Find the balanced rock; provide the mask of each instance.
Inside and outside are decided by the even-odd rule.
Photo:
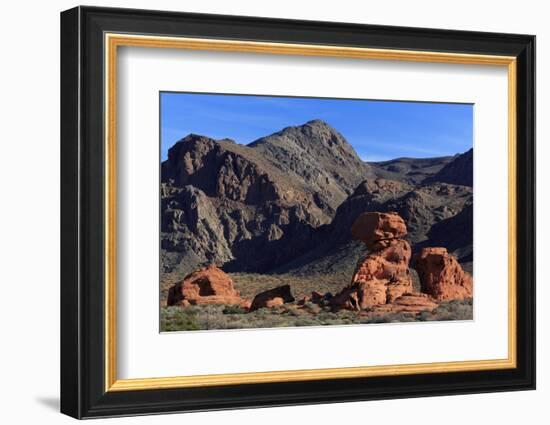
[[[412,292],[413,288],[412,280],[409,269],[409,263],[411,256],[411,248],[408,242],[400,238],[407,234],[406,226],[402,218],[396,213],[386,213],[368,212],[360,215],[352,225],[352,235],[366,243],[371,252],[358,261],[351,283],[333,298],[332,306],[336,309],[363,310],[375,306],[392,302],[403,294]]]
[[[386,288],[386,302],[391,302],[404,293],[412,291],[412,281],[409,269],[409,263],[412,251],[408,242],[402,239],[384,240],[385,247],[377,251],[372,252],[358,262],[354,275],[352,279],[352,284],[356,282],[373,282],[377,284],[383,284]]]
[[[236,304],[243,305],[244,301],[234,287],[233,282],[229,276],[213,264],[207,267],[199,269],[186,276],[183,280],[177,283],[169,289],[167,303],[168,306],[177,305],[181,305],[185,306],[189,305],[210,304]]]
[[[455,258],[448,253],[446,248],[440,247],[431,247],[429,248],[424,248],[415,257],[415,267],[418,273],[421,284],[421,288],[422,292],[426,293],[438,301],[457,300],[461,300],[472,297],[473,293],[473,284],[471,275],[465,272]]]
[[[351,233],[354,238],[363,241],[369,249],[373,249],[375,244],[380,241],[390,239],[401,238],[407,234],[407,229],[404,220],[395,212],[382,213],[378,212],[367,212],[362,214],[356,219],[351,228]]]
[[[249,309],[249,311],[254,311],[261,308],[267,307],[267,308],[279,306],[289,302],[293,302],[295,300],[291,293],[290,286],[288,285],[284,285],[260,293],[255,296]]]

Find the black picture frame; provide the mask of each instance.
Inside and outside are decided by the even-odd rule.
[[[441,30],[247,17],[88,7],[77,7],[61,13],[61,386],[61,412],[76,418],[81,418],[306,404],[535,389],[535,36],[527,35]],[[513,369],[287,382],[110,392],[105,392],[104,291],[104,191],[105,155],[103,143],[104,129],[104,36],[106,32],[131,33],[240,40],[255,40],[280,43],[305,43],[322,45],[514,56],[517,60],[517,366]]]

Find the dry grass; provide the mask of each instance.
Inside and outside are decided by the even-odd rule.
[[[328,308],[322,308],[317,305],[309,303],[300,308],[294,303],[271,309],[265,308],[249,313],[235,306],[211,305],[180,307],[162,307],[161,312],[161,332],[178,331],[225,329],[270,328],[305,326],[345,325],[354,324],[393,323],[420,321],[472,320],[472,300],[441,303],[439,307],[431,313],[423,312],[418,314],[406,313],[393,313],[377,315],[367,312],[356,312],[343,310],[338,312],[333,312]]]
[[[292,293],[295,298],[302,298],[307,295],[311,295],[312,290],[321,293],[331,292],[335,293],[339,291],[351,281],[349,275],[344,273],[340,274],[300,276],[289,274],[260,274],[238,273],[231,273],[230,275],[234,282],[236,289],[240,292],[242,297],[251,299],[257,294],[268,289],[287,284],[291,287]]]

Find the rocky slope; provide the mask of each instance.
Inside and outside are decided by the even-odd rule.
[[[423,246],[446,246],[452,254],[462,258],[472,253],[472,222],[471,209],[463,212],[464,207],[471,208],[472,196],[472,188],[438,183],[422,186],[413,186],[406,183],[378,178],[366,180],[359,185],[351,196],[340,205],[332,222],[318,229],[313,236],[315,240],[312,248],[301,256],[281,267],[276,271],[306,275],[311,273],[330,274],[340,270],[351,273],[355,263],[353,259],[363,255],[365,249],[363,245],[353,240],[350,232],[343,229],[349,229],[357,217],[364,212],[384,212],[395,211],[403,218],[409,231],[406,237],[416,251]]]
[[[167,160],[163,162],[161,172],[161,241],[163,270],[167,272],[177,270],[187,274],[198,266],[213,262],[224,266],[225,270],[264,272],[281,265],[298,256],[310,246],[310,236],[318,227],[331,221],[337,208],[349,195],[360,181],[372,174],[369,165],[361,161],[351,146],[338,132],[322,121],[311,121],[301,126],[288,128],[243,147],[227,139],[219,141],[206,137],[192,134],[179,141],[169,151]]]
[[[471,238],[465,237],[471,229],[472,187],[447,182],[465,182],[463,176],[452,177],[452,173],[467,173],[467,154],[454,157],[423,159],[404,159],[368,164],[360,160],[353,148],[337,131],[322,121],[314,120],[300,126],[290,127],[245,146],[237,144],[228,139],[218,140],[191,134],[182,139],[171,148],[161,170],[161,273],[182,276],[213,262],[227,272],[253,272],[260,273],[289,272],[299,274],[331,273],[339,268],[352,268],[363,247],[351,238],[349,231],[351,225],[358,215],[367,211],[396,211],[403,217],[409,230],[407,238],[415,251],[430,241],[431,246],[442,246],[464,258],[471,254]]]
[[[424,181],[424,183],[437,182],[441,182],[458,185],[473,186],[473,148],[462,154],[457,155],[440,170],[432,176],[427,177]]]
[[[248,146],[256,151],[276,168],[282,171],[288,179],[302,182],[308,189],[314,193],[318,205],[323,209],[333,214],[337,207],[352,193],[355,188],[365,177],[374,176],[370,166],[361,160],[351,145],[335,130],[326,123],[320,120],[312,120],[301,126],[288,127],[279,132],[255,141]]]

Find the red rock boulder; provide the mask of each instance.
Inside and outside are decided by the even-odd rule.
[[[404,220],[395,212],[382,213],[378,212],[367,212],[360,215],[354,222],[351,228],[351,233],[354,239],[360,240],[367,244],[368,249],[373,249],[376,242],[383,240],[390,239],[401,238],[407,234],[407,229]]]
[[[245,305],[244,301],[234,287],[233,282],[229,276],[220,269],[214,265],[209,266],[195,271],[188,275],[181,281],[177,283],[169,289],[167,303],[168,306],[179,305],[222,304],[231,304]]]
[[[440,247],[431,247],[429,248],[424,248],[415,256],[414,263],[419,276],[422,292],[426,293],[438,301],[457,300],[464,300],[473,296],[473,284],[471,275],[464,271],[461,266],[455,258],[447,252],[446,248]]]
[[[385,247],[377,251],[371,252],[358,261],[355,272],[352,278],[352,282],[331,300],[332,306],[336,309],[360,310],[383,304],[390,303],[402,295],[413,291],[413,285],[409,269],[409,263],[411,256],[411,247],[407,241],[400,239],[384,240]]]
[[[290,285],[284,285],[260,293],[255,296],[249,309],[250,312],[254,311],[258,309],[266,307],[268,308],[282,305],[289,302],[293,302],[295,300],[291,293]]]
[[[371,252],[358,262],[355,272],[352,278],[352,283],[357,282],[379,281],[387,286],[388,296],[392,300],[404,293],[412,291],[412,281],[409,269],[409,263],[412,253],[410,245],[407,241],[400,239],[395,239],[388,241],[384,241],[385,247],[377,251]]]
[[[386,286],[383,281],[372,280],[367,282],[356,282],[347,286],[332,298],[331,302],[332,308],[336,310],[342,309],[359,311],[381,304],[385,304],[387,299],[386,291]]]

